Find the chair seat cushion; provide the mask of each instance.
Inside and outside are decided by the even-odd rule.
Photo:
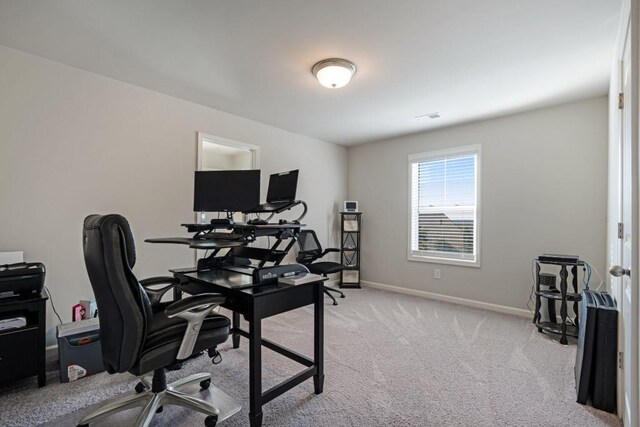
[[[315,274],[326,275],[340,272],[344,269],[344,265],[334,262],[319,262],[315,263],[309,264],[307,266],[310,272]]]
[[[130,371],[135,375],[140,375],[175,363],[178,351],[184,337],[187,321],[179,318],[169,318],[162,312],[155,312],[153,316],[151,326],[137,362]],[[193,353],[199,352],[216,346],[226,341],[230,331],[230,321],[227,317],[217,314],[212,314],[205,319],[199,333]]]

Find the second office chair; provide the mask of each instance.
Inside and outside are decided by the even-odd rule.
[[[311,273],[319,274],[327,278],[329,274],[339,273],[345,268],[341,263],[327,261],[315,262],[317,260],[323,258],[326,254],[334,252],[341,252],[336,248],[329,248],[323,249],[314,230],[304,230],[299,233],[298,237],[299,251],[296,259],[298,263],[305,265]],[[339,305],[331,292],[339,294],[341,298],[345,298],[344,293],[332,287],[324,286],[324,293],[330,297],[333,301],[333,305]]]

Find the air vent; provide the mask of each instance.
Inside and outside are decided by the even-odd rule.
[[[441,117],[439,112],[435,112],[433,113],[427,114],[414,117],[417,120],[423,120],[428,118],[431,119],[436,119]]]

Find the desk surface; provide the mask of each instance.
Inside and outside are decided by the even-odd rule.
[[[283,224],[277,223],[258,224],[236,223],[233,227],[236,229],[295,229],[299,229],[307,224],[303,224],[288,222]]]
[[[187,245],[191,248],[200,249],[209,249],[228,248],[242,246],[246,243],[242,242],[220,239],[197,239],[185,237],[166,237],[164,238],[155,238],[145,239],[145,242],[150,243],[179,244]]]
[[[239,292],[251,296],[265,295],[288,289],[294,286],[304,286],[302,285],[293,285],[277,283],[261,285],[253,285],[253,280],[252,276],[235,272],[224,270],[210,270],[198,272],[182,272],[179,270],[173,270],[172,273],[181,275],[194,282],[205,284],[211,284]],[[327,280],[325,277],[319,282]]]

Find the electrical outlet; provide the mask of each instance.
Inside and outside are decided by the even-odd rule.
[[[439,269],[434,269],[434,278],[437,279],[441,279],[441,270]]]

